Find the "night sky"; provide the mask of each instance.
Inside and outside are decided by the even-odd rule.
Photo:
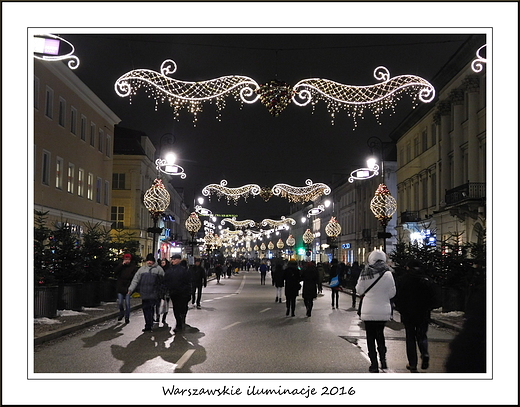
[[[72,34],[53,32],[72,43],[81,62],[79,68],[74,71],[121,119],[120,126],[145,132],[159,149],[162,135],[173,133],[176,139],[173,148],[188,178],[174,180],[174,186],[184,188],[188,207],[193,201],[193,196],[200,196],[203,186],[226,179],[230,188],[252,183],[270,187],[279,182],[304,187],[306,179],[329,184],[362,166],[370,152],[365,140],[374,135],[387,142],[388,135],[413,108],[411,97],[405,95],[397,105],[394,114],[387,110],[380,118],[380,125],[368,108],[354,130],[354,119],[344,111],[337,113],[333,124],[324,102],[317,103],[314,110],[309,106],[300,107],[292,103],[276,118],[261,102],[242,105],[229,95],[218,121],[216,106],[206,102],[194,125],[192,114],[183,109],[178,119],[174,117],[172,108],[166,103],[156,106],[142,88],[133,99],[118,97],[113,86],[120,76],[133,69],[147,69],[159,71],[163,60],[172,59],[177,63],[177,71],[169,77],[185,81],[202,81],[228,75],[250,76],[260,84],[276,79],[293,85],[302,79],[318,77],[350,85],[370,85],[378,82],[372,74],[376,66],[385,66],[392,76],[411,74],[430,80],[466,40],[469,35],[430,34],[426,35],[352,34],[202,34],[184,35]],[[258,221],[266,217],[278,218],[289,213],[288,201],[277,196],[265,203],[259,196],[241,199],[236,206],[214,196],[205,206],[217,213],[231,213],[239,215],[239,219],[252,218]]]

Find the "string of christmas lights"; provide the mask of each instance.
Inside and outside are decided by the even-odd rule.
[[[226,222],[230,223],[236,227],[240,228],[249,226],[250,227],[254,227],[256,226],[256,222],[250,219],[241,221],[237,221],[235,217],[231,217],[233,218],[224,218],[221,222],[222,225],[225,225]]]
[[[472,62],[471,67],[472,65],[472,70],[477,73],[482,71],[484,67],[483,63],[484,64],[487,63],[487,59],[481,55],[482,51],[486,49],[487,51],[487,44],[485,44],[478,49],[476,53],[477,58]]]
[[[212,193],[216,193],[219,201],[222,196],[225,196],[229,204],[232,199],[236,205],[239,199],[243,197],[246,200],[251,195],[255,196],[260,194],[261,188],[259,185],[254,184],[250,184],[235,188],[230,188],[226,186],[228,181],[223,180],[218,184],[210,184],[206,186],[202,189],[202,195],[209,197]]]
[[[275,227],[282,226],[289,224],[293,225],[297,224],[295,220],[291,218],[285,218],[285,216],[282,216],[280,220],[265,219],[260,222],[262,226],[271,226]]]
[[[331,193],[330,187],[322,183],[318,183],[314,184],[309,178],[305,182],[307,186],[303,187],[296,187],[286,184],[277,184],[272,187],[272,191],[274,195],[279,196],[286,198],[291,202],[295,203],[299,202],[304,203],[308,201],[313,200],[322,195],[327,195]]]

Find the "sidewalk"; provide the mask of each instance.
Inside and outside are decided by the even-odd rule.
[[[98,306],[91,308],[84,308],[81,312],[69,311],[58,311],[59,316],[55,318],[40,318],[34,320],[34,346],[39,345],[43,343],[78,331],[99,323],[112,319],[116,319],[119,313],[117,302],[110,302],[102,303]],[[458,312],[442,313],[439,309],[432,312],[432,323],[444,327],[458,331],[461,331],[464,321],[464,312]],[[141,298],[131,298],[131,309],[133,310],[141,308]],[[351,296],[351,290],[345,288],[341,293],[345,295]],[[400,323],[400,315],[396,312],[396,320]],[[324,284],[322,286],[328,288],[328,285]]]

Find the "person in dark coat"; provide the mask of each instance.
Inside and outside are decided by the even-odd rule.
[[[272,273],[272,285],[276,287],[276,295],[275,302],[277,303],[281,303],[282,301],[282,289],[284,286],[284,273],[283,266],[281,263],[277,263]]]
[[[201,304],[202,288],[207,286],[207,278],[205,270],[201,265],[201,260],[197,258],[194,262],[195,264],[189,267],[189,272],[192,278],[192,282],[191,301],[192,305],[196,303],[197,310],[201,308]]]
[[[215,267],[215,272],[216,276],[217,284],[220,284],[221,274],[222,276],[223,269],[222,265],[219,263],[217,263]]]
[[[427,369],[429,366],[428,342],[427,333],[431,315],[431,311],[435,306],[436,300],[435,299],[436,293],[433,281],[428,278],[425,273],[422,265],[419,261],[414,259],[408,263],[405,273],[396,280],[396,295],[393,300],[395,307],[399,312],[401,316],[401,322],[404,324],[406,336],[406,351],[408,362],[407,369],[414,373],[418,372],[417,368],[418,360],[416,346],[418,346],[422,360],[421,369]]]
[[[318,282],[319,276],[317,268],[314,261],[309,261],[303,271],[302,276],[303,286],[302,295],[307,312],[305,316],[310,317],[312,312],[313,304],[314,299],[317,297],[318,287]]]
[[[261,276],[261,285],[265,285],[266,276],[268,268],[267,263],[266,265],[266,260],[263,260],[259,268]]]
[[[291,311],[291,316],[295,317],[295,310],[296,298],[298,294],[301,287],[300,282],[301,278],[299,269],[298,269],[296,261],[289,261],[287,268],[284,271],[284,281],[286,301],[286,315],[287,317]]]
[[[129,323],[130,309],[130,296],[128,293],[128,289],[134,276],[137,271],[137,265],[132,260],[132,254],[126,253],[123,257],[123,261],[117,265],[114,271],[115,276],[117,276],[116,286],[117,296],[117,301],[119,309],[119,315],[117,320],[120,321],[125,317],[125,323]]]
[[[165,311],[162,315],[162,323],[165,324],[170,305],[170,300],[169,293],[163,281],[160,291],[160,299],[165,301]],[[168,259],[165,258],[160,260],[159,264],[163,269],[165,273],[171,268],[171,264]],[[159,310],[160,306],[160,301],[156,308],[156,321],[159,321],[160,314]]]
[[[191,297],[192,288],[191,287],[191,276],[188,271],[188,269],[181,264],[181,257],[178,253],[172,256],[172,266],[165,275],[164,284],[169,293],[170,298],[172,302],[173,313],[176,320],[176,326],[173,332],[179,332],[184,329],[186,316],[188,311],[188,304]]]
[[[335,258],[331,260],[331,265],[329,275],[329,285],[331,282],[332,278],[338,276],[339,280],[339,285],[335,287],[331,287],[331,291],[332,309],[338,308],[339,296],[339,291],[341,290],[342,282],[342,278],[338,262],[339,261]]]
[[[356,288],[357,283],[361,272],[361,268],[359,265],[358,261],[354,261],[350,270],[350,283],[352,291],[352,308],[356,308],[357,293]]]
[[[140,294],[142,302],[142,308],[145,321],[145,327],[142,332],[152,332],[154,308],[159,298],[159,294],[163,276],[164,276],[164,271],[156,262],[153,254],[149,253],[146,258],[144,265],[140,267],[134,276],[128,290],[128,295],[131,295],[134,291],[138,291]]]

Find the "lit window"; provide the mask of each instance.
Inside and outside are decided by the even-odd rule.
[[[67,180],[67,192],[69,193],[73,193],[74,191],[74,176],[75,168],[73,164],[69,163],[68,169]]]
[[[87,179],[87,199],[92,200],[93,200],[93,181],[94,181],[92,173],[89,173]]]
[[[83,197],[84,195],[84,170],[80,168],[78,171],[78,196]]]
[[[63,159],[59,157],[57,157],[56,162],[56,181],[55,185],[57,189],[62,189],[63,169]]]

